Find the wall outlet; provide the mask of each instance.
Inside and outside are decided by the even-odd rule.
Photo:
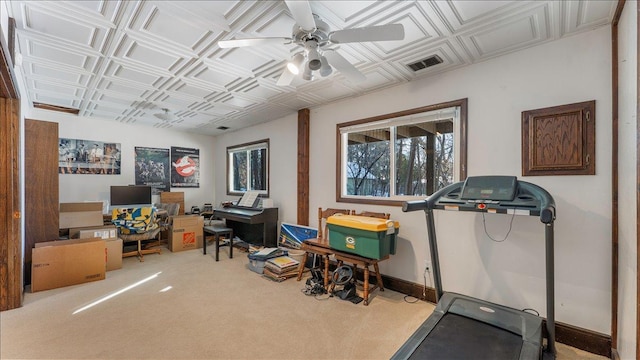
[[[427,271],[431,271],[432,269],[431,263],[430,260],[424,260],[424,269]]]

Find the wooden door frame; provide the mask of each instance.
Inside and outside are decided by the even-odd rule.
[[[619,285],[619,218],[618,199],[619,143],[618,133],[619,129],[619,82],[618,55],[619,51],[618,32],[618,26],[625,4],[627,0],[618,0],[618,2],[612,23],[611,41],[612,45],[612,266],[611,283],[612,287],[611,300],[611,338],[612,350],[611,355],[612,359],[620,359],[617,349],[618,345]],[[637,250],[640,249],[640,162],[637,161],[636,171],[636,280],[636,309],[635,330],[637,339],[640,332],[640,278],[638,274],[640,270],[640,254]],[[640,154],[640,121],[636,125],[636,159]],[[637,105],[640,104],[640,82],[636,76],[637,97],[636,102],[636,120],[640,112]],[[636,34],[640,35],[640,7],[636,15]],[[635,350],[635,360],[640,360],[640,343],[636,338]],[[637,37],[636,52],[640,56],[640,36]],[[640,65],[636,64],[636,72],[640,75]]]
[[[22,306],[23,299],[22,262],[22,225],[21,214],[22,202],[20,176],[20,131],[20,98],[14,73],[10,49],[3,36],[0,36],[0,136],[3,140],[0,144],[0,210],[0,234],[7,234],[0,237],[0,311],[8,310]],[[10,27],[14,24],[10,19]],[[11,28],[8,33],[13,33]]]

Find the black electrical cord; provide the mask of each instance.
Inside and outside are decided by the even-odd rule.
[[[514,221],[515,215],[515,208],[514,210],[509,224],[509,228],[507,233],[503,239],[499,240],[494,239],[488,232],[486,227],[485,214],[483,211],[482,216],[484,231],[487,236],[490,239],[495,242],[502,242],[506,240],[510,233],[512,229],[513,219]]]

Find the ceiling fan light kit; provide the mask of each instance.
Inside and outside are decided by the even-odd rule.
[[[299,74],[304,60],[304,56],[302,53],[298,53],[293,57],[291,61],[287,63],[287,68],[292,74],[297,75]]]
[[[303,73],[302,77],[303,79],[308,81],[313,80],[313,73],[312,69],[308,66],[306,66]]]
[[[165,108],[160,109],[164,112],[160,113],[157,113],[153,115],[163,121],[170,121],[173,119],[173,115],[171,114],[169,114],[169,109]]]
[[[320,74],[322,77],[326,77],[330,75],[332,73],[332,69],[327,60],[325,56],[320,56],[321,65],[320,70]]]
[[[312,40],[305,42],[305,47],[307,52],[308,66],[311,70],[319,70],[321,66],[320,56],[317,50],[317,42]]]
[[[330,48],[332,44],[340,44],[358,42],[404,40],[404,28],[402,24],[394,24],[330,31],[328,24],[312,13],[309,1],[295,0],[297,1],[284,1],[296,23],[293,27],[291,38],[263,38],[224,40],[217,43],[221,48],[230,48],[273,44],[278,42],[282,44],[296,44],[304,49],[303,53],[298,53],[288,62],[284,71],[277,82],[278,86],[288,86],[293,80],[294,76],[302,74],[303,80],[313,80],[313,71],[319,71],[321,77],[326,77],[332,74],[334,68],[348,80],[352,82],[360,82],[366,80],[365,76],[354,66],[334,49]]]

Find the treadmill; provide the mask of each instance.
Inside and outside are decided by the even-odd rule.
[[[516,176],[475,176],[441,189],[424,200],[404,202],[403,212],[425,210],[437,306],[434,311],[392,357],[394,359],[555,359],[554,282],[554,234],[555,204],[551,195],[544,189],[534,184],[517,180]],[[546,284],[546,300],[547,308],[546,329],[547,341],[545,346],[543,340],[543,319],[530,313],[468,296],[451,292],[443,293],[441,281],[435,226],[433,215],[433,210],[467,211],[535,216],[539,217],[545,228]]]

